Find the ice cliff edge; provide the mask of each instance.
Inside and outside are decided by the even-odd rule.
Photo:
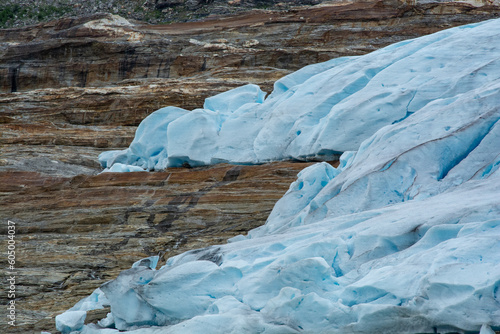
[[[203,108],[190,111],[175,107],[167,107],[154,112],[141,123],[129,148],[122,151],[109,151],[100,155],[99,159],[104,167],[116,171],[156,170],[185,165],[195,166],[226,162],[238,164],[248,164],[287,159],[309,159],[330,160],[343,152],[357,150],[362,142],[384,126],[394,124],[419,111],[433,101],[457,98],[462,94],[493,83],[500,77],[499,65],[498,20],[458,27],[416,39],[401,42],[363,56],[338,58],[327,62],[308,66],[277,81],[272,92],[268,97],[255,85],[243,86],[207,99]]]
[[[237,148],[214,145],[211,152],[197,152],[195,143],[207,133],[199,124],[220,125],[219,132],[241,129],[242,137],[258,129],[250,150],[240,149],[240,157],[253,153],[257,161],[293,156],[297,158],[328,151],[346,151],[337,170],[324,162],[304,169],[282,199],[276,204],[265,225],[224,245],[191,251],[169,259],[161,269],[140,265],[122,273],[59,319],[59,329],[71,320],[81,333],[114,333],[122,330],[143,333],[376,333],[490,332],[500,327],[500,19],[448,30],[419,39],[397,44],[363,57],[339,59],[306,68],[277,82],[274,93],[264,101],[256,86],[240,88],[235,111],[222,108],[224,99],[215,110],[181,111],[164,128],[167,138],[172,129],[191,138],[188,162],[210,162]],[[82,325],[81,311],[104,304],[111,305],[111,313],[97,325]],[[137,158],[134,162],[168,163],[170,146],[166,141],[164,160],[148,160],[163,153]],[[133,143],[127,152],[106,155],[129,165]],[[181,124],[194,124],[192,138],[174,126],[179,119]],[[274,146],[283,141],[287,143],[281,152]],[[345,137],[338,134],[342,129],[348,130]],[[249,117],[231,117],[239,112]],[[147,145],[135,152],[147,152]]]

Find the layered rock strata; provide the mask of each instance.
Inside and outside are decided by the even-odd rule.
[[[364,54],[392,43],[434,32],[445,28],[495,17],[499,14],[498,6],[490,5],[478,7],[465,3],[437,3],[411,4],[395,1],[350,2],[330,3],[319,6],[298,8],[285,11],[256,10],[230,17],[218,17],[199,21],[155,26],[128,21],[121,17],[108,14],[54,21],[30,27],[4,30],[0,32],[0,89],[4,92],[12,92],[43,88],[104,86],[127,79],[173,78],[185,77],[216,68],[225,67],[244,69],[265,66],[291,70],[295,70],[309,64],[323,61],[339,56]]]
[[[211,168],[189,169],[170,169],[164,172],[150,173],[105,173],[93,176],[81,175],[72,177],[52,176],[35,172],[17,171],[0,172],[1,221],[15,221],[17,229],[16,238],[17,244],[16,261],[17,273],[17,327],[8,329],[13,333],[30,333],[39,330],[55,331],[53,317],[71,306],[103,283],[113,278],[140,258],[158,254],[162,256],[160,264],[167,258],[187,250],[223,243],[229,238],[261,225],[266,219],[274,204],[286,191],[298,172],[310,163],[283,162],[257,166],[241,166],[219,165]],[[2,234],[6,236],[6,224],[2,224]],[[4,305],[7,295],[1,297]],[[4,318],[2,327],[7,325]],[[7,265],[2,258],[2,266]]]

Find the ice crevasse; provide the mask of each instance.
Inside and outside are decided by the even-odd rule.
[[[276,204],[265,225],[230,240],[227,244],[190,251],[169,259],[164,266],[156,270],[156,258],[141,260],[56,319],[59,330],[87,333],[205,333],[491,333],[500,326],[500,19],[447,30],[414,40],[402,42],[361,57],[342,58],[307,67],[278,81],[272,94],[266,100],[255,86],[247,86],[208,99],[203,110],[189,112],[178,109],[163,109],[145,119],[128,151],[106,153],[100,157],[107,168],[114,162],[153,170],[180,163],[203,164],[224,161],[246,163],[288,158],[300,159],[343,152],[338,169],[324,162],[307,167]],[[110,304],[112,312],[97,324],[83,325],[84,311]],[[194,124],[187,133],[181,124]]]

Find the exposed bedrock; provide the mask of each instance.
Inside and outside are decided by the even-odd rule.
[[[0,86],[2,92],[12,92],[43,88],[104,86],[128,79],[175,78],[192,76],[197,73],[223,67],[237,68],[243,70],[262,66],[294,70],[309,64],[323,61],[339,56],[364,54],[400,40],[416,37],[454,26],[479,21],[499,16],[499,7],[494,5],[475,6],[465,3],[420,3],[413,5],[395,0],[389,1],[365,1],[326,3],[318,6],[302,7],[283,11],[255,10],[229,17],[216,17],[197,22],[190,22],[156,26],[129,21],[118,16],[103,14],[85,17],[64,19],[29,27],[4,30],[0,31]]]
[[[68,308],[139,259],[158,254],[164,257],[159,262],[163,264],[165,259],[188,250],[223,243],[229,238],[247,231],[264,223],[274,204],[285,192],[299,171],[311,164],[283,162],[256,166],[242,166],[220,165],[211,168],[189,169],[180,168],[156,173],[105,173],[93,176],[85,175],[66,177],[20,171],[0,172],[1,221],[14,220],[17,230],[16,238],[17,294],[17,326],[8,333],[32,333],[42,330],[55,331],[53,317]],[[7,326],[6,318],[0,320],[2,327]],[[2,304],[8,301],[6,295],[1,297]],[[1,232],[6,235],[6,223]],[[8,266],[3,259],[2,265]]]

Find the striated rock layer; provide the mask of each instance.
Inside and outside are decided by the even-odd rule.
[[[225,242],[229,238],[247,231],[263,224],[274,204],[285,192],[300,170],[310,164],[284,162],[257,166],[237,166],[223,165],[202,169],[170,169],[166,172],[150,173],[105,173],[93,176],[83,175],[72,177],[51,176],[34,172],[12,171],[0,172],[1,221],[13,220],[17,227],[17,260],[18,276],[17,293],[18,327],[9,329],[14,333],[29,333],[36,330],[54,330],[53,316],[65,310],[103,283],[115,277],[121,271],[129,268],[132,263],[143,257],[159,254],[166,258],[188,250]],[[7,300],[5,294],[1,297],[3,305]],[[6,326],[6,319],[1,319],[2,327]],[[6,223],[1,234],[6,235]]]
[[[499,9],[494,4],[478,7],[465,3],[428,3],[411,5],[402,1],[364,1],[329,3],[318,6],[297,8],[284,11],[256,10],[230,17],[216,17],[202,21],[153,26],[127,20],[118,16],[103,14],[87,17],[64,19],[26,28],[8,29],[0,32],[0,89],[4,92],[14,92],[40,88],[104,86],[127,79],[178,78],[221,67],[244,68],[266,66],[294,70],[309,64],[324,61],[338,56],[363,54],[404,39],[416,37],[454,26],[498,17]]]
[[[202,75],[183,80],[177,79],[158,79],[145,82],[140,80],[128,81],[118,86],[94,88],[86,88],[72,87],[56,89],[40,89],[19,93],[8,93],[0,94],[0,170],[12,170],[35,171],[47,174],[65,176],[83,174],[94,174],[102,170],[96,158],[103,150],[128,147],[133,139],[137,124],[151,112],[166,105],[179,105],[188,108],[200,107],[206,97],[240,86],[247,82],[235,75],[230,79],[226,78],[233,72],[213,71],[210,80]],[[274,81],[288,72],[268,68],[253,72],[255,82],[270,90]]]

